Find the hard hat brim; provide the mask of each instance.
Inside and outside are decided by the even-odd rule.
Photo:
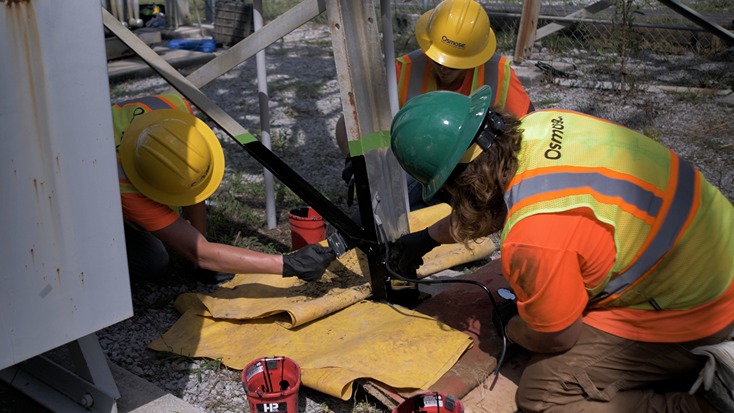
[[[446,166],[437,171],[433,178],[423,186],[423,200],[428,201],[439,191],[461,159],[468,148],[478,133],[484,119],[491,107],[491,101],[492,91],[489,86],[485,85],[478,89],[469,97],[470,101],[466,116],[460,128],[457,138],[458,142],[447,161]]]
[[[145,113],[133,121],[131,125],[125,130],[119,150],[123,170],[133,186],[145,196],[157,202],[171,206],[187,206],[196,204],[203,201],[212,195],[220,185],[224,172],[224,156],[221,144],[211,129],[202,121],[196,117],[180,110],[168,109],[160,109]],[[165,119],[175,119],[184,123],[195,129],[204,137],[212,158],[210,171],[202,183],[186,191],[180,192],[169,192],[164,189],[150,185],[140,174],[135,164],[135,153],[138,142],[142,134],[150,125]]]
[[[416,23],[415,30],[416,39],[422,51],[432,60],[444,66],[455,69],[470,69],[484,64],[489,61],[496,51],[497,42],[495,33],[491,27],[489,29],[489,38],[484,48],[478,53],[473,56],[467,57],[461,57],[449,55],[443,52],[432,43],[427,28],[431,14],[433,10],[429,10],[421,15]]]

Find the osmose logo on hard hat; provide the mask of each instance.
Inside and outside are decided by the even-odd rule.
[[[450,46],[462,49],[466,47],[465,43],[457,42],[451,39],[444,35],[441,39],[442,41],[443,42]]]

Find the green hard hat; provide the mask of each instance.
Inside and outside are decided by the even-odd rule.
[[[393,119],[391,127],[391,148],[399,163],[406,172],[423,184],[423,199],[427,200],[433,197],[446,181],[476,136],[491,105],[491,87],[484,85],[470,96],[448,91],[434,91],[411,98]]]

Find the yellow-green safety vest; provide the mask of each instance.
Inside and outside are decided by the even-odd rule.
[[[523,143],[518,157],[519,169],[505,192],[508,214],[502,237],[502,242],[516,223],[525,218],[536,214],[560,212],[580,208],[589,208],[598,220],[613,228],[616,257],[613,267],[603,282],[598,285],[586,285],[592,307],[621,307],[662,310],[686,310],[713,300],[727,289],[734,275],[734,238],[731,234],[734,221],[734,207],[719,190],[709,183],[697,169],[662,145],[631,129],[597,118],[571,111],[544,110],[529,114],[522,119]]]
[[[401,65],[401,72],[397,73],[399,102],[400,108],[413,97],[436,90],[437,86],[433,77],[426,78],[427,65],[430,59],[419,49],[396,59]],[[504,107],[507,99],[510,80],[511,62],[496,52],[487,63],[471,69],[472,75],[471,93],[483,85],[490,85],[492,92],[491,101],[494,107]],[[485,67],[499,67],[503,70],[486,70]],[[504,73],[503,79],[499,79],[499,72]],[[427,82],[425,92],[423,88],[424,82]]]

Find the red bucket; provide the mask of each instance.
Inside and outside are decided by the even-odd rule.
[[[425,392],[411,397],[407,399],[393,410],[392,413],[463,413],[464,409],[463,403],[458,399],[440,392]]]
[[[253,361],[246,366],[241,375],[241,380],[246,393],[249,406],[251,413],[279,412],[284,413],[298,413],[298,394],[301,381],[301,373],[300,366],[293,360],[287,357],[265,357]]]
[[[317,243],[325,239],[326,233],[324,222],[322,217],[312,207],[302,207],[291,210],[288,215],[291,230],[292,250],[296,250],[306,245]]]

